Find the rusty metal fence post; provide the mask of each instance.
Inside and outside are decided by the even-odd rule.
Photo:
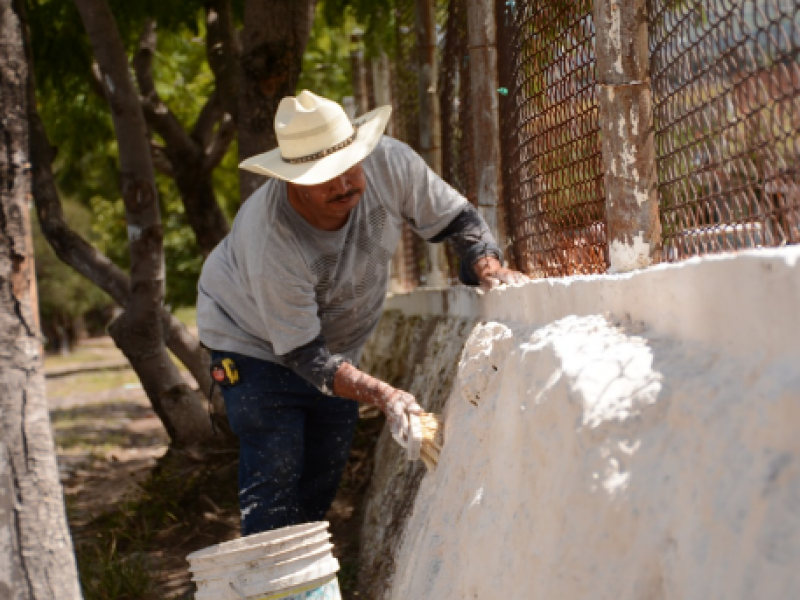
[[[648,24],[645,0],[595,0],[593,11],[596,34],[596,70],[603,156],[610,272],[624,272],[646,267],[657,262],[661,254],[661,228],[658,209],[657,180],[648,44]]]
[[[499,89],[496,14],[495,0],[467,0],[467,9],[470,80],[471,124],[472,155],[477,188],[477,206],[507,256],[511,254],[506,248],[505,221],[500,200],[502,193],[502,184],[498,90]]]

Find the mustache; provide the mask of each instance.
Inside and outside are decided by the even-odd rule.
[[[342,201],[351,198],[351,197],[362,193],[362,190],[358,188],[355,188],[343,194],[338,195],[328,201],[329,203],[333,203]]]

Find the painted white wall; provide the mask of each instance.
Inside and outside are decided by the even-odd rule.
[[[800,597],[800,365],[800,247],[705,258],[624,275],[538,281],[519,288],[494,291],[482,297],[467,289],[419,293],[390,299],[390,306],[410,314],[448,314],[482,317],[466,345],[445,417],[446,442],[438,470],[424,479],[405,530],[388,596],[397,600],[602,599],[783,599]]]

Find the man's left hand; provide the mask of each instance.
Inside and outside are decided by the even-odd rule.
[[[485,290],[489,290],[504,284],[509,285],[520,285],[530,281],[530,278],[523,273],[502,267],[498,259],[492,256],[487,256],[480,259],[474,263],[473,268],[480,281],[480,287]]]

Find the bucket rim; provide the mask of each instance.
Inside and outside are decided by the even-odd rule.
[[[263,546],[248,547],[248,552],[219,554],[211,557],[190,562],[189,571],[195,575],[222,568],[241,570],[246,568],[246,563],[258,562],[269,560],[276,562],[282,557],[305,553],[308,549],[331,543],[331,533],[325,530],[304,536],[296,536],[291,539],[281,541],[282,547],[273,550],[271,543]]]
[[[232,570],[230,565],[224,565],[199,571],[192,571],[192,582],[219,580],[224,580],[232,576],[262,573],[272,571],[280,572],[300,563],[309,561],[311,559],[317,559],[317,562],[325,560],[328,556],[332,556],[333,544],[327,543],[323,546],[311,550],[299,555],[288,558],[286,560],[273,562],[268,561],[251,567],[245,565]],[[262,562],[263,558],[246,562]]]
[[[318,521],[309,523],[303,523],[239,538],[193,552],[186,557],[187,562],[201,561],[226,555],[231,555],[241,552],[251,550],[296,538],[302,536],[316,533],[329,527],[329,521]]]

